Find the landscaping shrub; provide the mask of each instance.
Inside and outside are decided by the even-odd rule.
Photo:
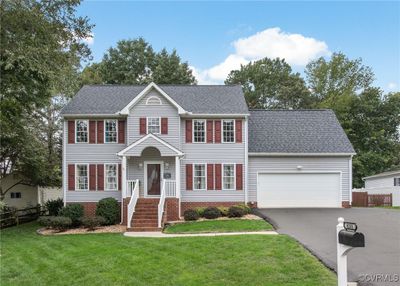
[[[54,219],[54,216],[42,216],[40,217],[39,217],[37,221],[39,224],[40,225],[44,227],[51,227],[51,221],[53,217]]]
[[[244,204],[239,204],[234,206],[241,208],[242,208],[245,214],[250,214],[251,212],[251,208],[248,206]]]
[[[60,199],[50,200],[48,200],[45,204],[45,206],[48,211],[50,216],[55,216],[59,215],[60,210],[63,208],[64,203],[62,198],[58,198]]]
[[[100,216],[104,218],[105,220],[105,224],[108,225],[112,225],[118,223],[120,220],[119,205],[117,200],[113,198],[104,198],[99,201],[96,206],[96,216]]]
[[[246,214],[245,213],[244,209],[238,206],[231,206],[229,209],[228,213],[228,217],[242,217]]]
[[[195,211],[198,213],[199,217],[203,217],[204,215],[204,213],[205,207],[198,207],[194,209],[196,210]]]
[[[61,231],[63,231],[67,229],[72,226],[72,221],[69,217],[59,216],[41,216],[43,217],[39,217],[38,222],[40,225],[48,228],[52,228]]]
[[[227,207],[218,207],[218,209],[220,212],[222,216],[228,216],[229,208]]]
[[[204,217],[208,219],[213,219],[217,218],[221,216],[221,214],[220,210],[216,207],[207,207],[204,211]]]
[[[79,220],[83,217],[84,213],[84,210],[82,205],[78,204],[70,204],[60,210],[59,215],[61,216],[70,218],[72,222],[72,226],[79,226],[81,221]]]
[[[81,220],[82,225],[90,230],[93,230],[100,226],[105,224],[106,222],[106,221],[103,217],[99,216],[94,216],[96,217],[83,217]]]
[[[185,221],[194,221],[199,219],[199,215],[197,211],[192,209],[189,209],[184,212],[184,217]]]

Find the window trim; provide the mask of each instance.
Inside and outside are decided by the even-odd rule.
[[[221,142],[225,144],[232,144],[236,143],[236,119],[222,119],[221,122]],[[224,121],[233,121],[233,134],[234,140],[231,142],[225,142],[224,137]]]
[[[222,163],[222,180],[222,184],[221,189],[224,191],[232,191],[236,190],[236,163]],[[233,177],[233,187],[232,189],[228,189],[224,188],[224,169],[225,165],[232,165],[233,167],[234,174]]]
[[[192,143],[197,144],[202,144],[207,143],[207,120],[205,119],[193,119],[192,122]],[[196,121],[203,121],[204,123],[204,141],[202,142],[195,142],[194,137],[195,139],[195,130],[194,126],[195,124],[194,122]]]
[[[76,163],[75,166],[75,190],[78,191],[89,191],[89,179],[90,181],[89,172],[89,164],[87,163]],[[79,189],[78,186],[78,179],[77,181],[78,176],[77,175],[78,170],[77,166],[79,165],[86,165],[87,175],[87,189]]]
[[[104,119],[103,122],[103,128],[104,132],[103,139],[104,144],[118,144],[118,130],[119,132],[118,127],[118,121],[120,120],[116,119]],[[106,121],[116,121],[116,141],[114,142],[106,142]]]
[[[146,105],[154,105],[152,106],[162,105],[162,101],[161,100],[158,96],[152,95],[153,96],[149,96],[146,101]],[[152,99],[157,99],[159,103],[157,104],[152,104],[148,102]]]
[[[152,116],[150,117],[146,117],[146,134],[152,134],[161,135],[161,117],[156,117]],[[148,131],[149,123],[149,119],[155,119],[153,118],[158,118],[159,122],[159,132],[157,133],[149,133]]]
[[[193,166],[192,175],[192,187],[193,191],[206,191],[207,189],[207,164],[205,163],[193,163],[192,166]],[[196,165],[200,165],[204,166],[204,172],[205,182],[204,189],[199,189],[195,188],[195,167]]]
[[[18,192],[19,191],[15,192],[10,192],[10,199],[22,199],[22,192]],[[16,195],[19,194],[19,197]],[[14,198],[13,196],[14,193]]]
[[[75,119],[74,123],[75,125],[75,144],[88,144],[89,142],[89,120],[87,119]],[[77,131],[78,133],[77,126],[77,121],[85,121],[87,125],[87,141],[85,142],[77,142]]]
[[[105,163],[104,166],[104,191],[117,191],[119,190],[118,175],[118,163]],[[107,166],[109,165],[115,165],[116,167],[116,189],[107,189]]]

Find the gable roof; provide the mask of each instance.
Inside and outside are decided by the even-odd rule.
[[[156,85],[163,91],[175,102],[186,111],[196,114],[248,114],[248,108],[240,85]],[[149,85],[84,85],[75,96],[64,108],[61,113],[63,116],[68,115],[114,115],[119,113],[141,93]]]
[[[250,110],[249,123],[249,153],[285,153],[308,154],[312,153],[319,154],[354,154],[355,152],[350,142],[332,110]]]
[[[388,176],[396,175],[400,175],[400,168],[399,170],[389,171],[373,175],[362,178],[363,180],[377,178]]]

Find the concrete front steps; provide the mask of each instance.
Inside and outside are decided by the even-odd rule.
[[[157,231],[161,231],[161,228],[158,228],[158,207],[159,199],[145,198],[139,198],[137,202],[131,223],[132,227],[128,229],[128,231],[141,232]]]

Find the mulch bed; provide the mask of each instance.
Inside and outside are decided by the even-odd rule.
[[[59,235],[78,234],[82,234],[103,233],[121,233],[126,232],[126,226],[120,225],[119,224],[115,225],[105,226],[99,227],[94,230],[93,231],[83,227],[70,229],[61,232],[55,229],[43,228],[37,230],[37,233],[41,235]]]

